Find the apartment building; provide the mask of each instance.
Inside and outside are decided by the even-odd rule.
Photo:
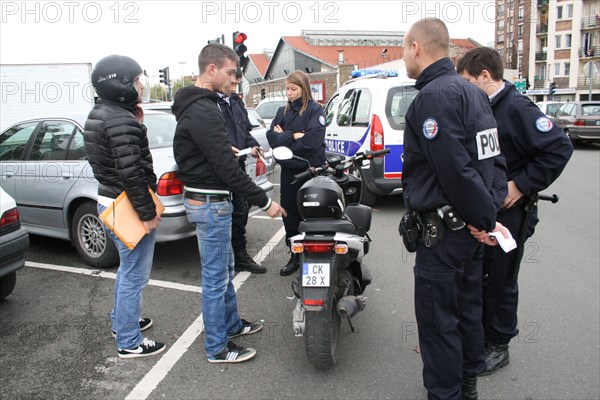
[[[600,2],[596,0],[497,0],[496,37],[495,47],[502,55],[505,60],[507,68],[517,68],[520,78],[527,80],[526,93],[535,101],[546,101],[551,96],[552,100],[561,101],[588,100],[591,82],[592,98],[600,100],[600,76],[586,77],[584,73],[584,65],[589,62],[596,62],[600,67]],[[550,87],[554,87],[554,93],[550,94]]]

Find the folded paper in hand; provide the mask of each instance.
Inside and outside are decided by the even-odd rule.
[[[136,211],[133,207],[124,190],[107,209],[100,214],[100,217],[109,229],[132,251],[146,234],[146,230]],[[150,188],[149,191],[155,203],[157,216],[161,216],[164,211],[164,207],[153,191]]]

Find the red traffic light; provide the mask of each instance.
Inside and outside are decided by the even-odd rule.
[[[247,39],[247,35],[244,33],[237,33],[235,37],[234,43],[239,44],[241,44]]]

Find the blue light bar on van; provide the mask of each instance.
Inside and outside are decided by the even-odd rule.
[[[372,69],[374,70],[366,69],[361,69],[357,70],[354,70],[351,75],[352,78],[355,78],[370,75],[383,75],[387,77],[396,77],[398,76],[398,72],[394,70],[378,70]]]

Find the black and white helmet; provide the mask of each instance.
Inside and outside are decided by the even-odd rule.
[[[98,61],[92,73],[91,79],[94,88],[101,99],[123,104],[134,104],[138,102],[139,95],[134,85],[134,80],[144,72],[139,64],[130,57],[118,55],[110,55]]]

